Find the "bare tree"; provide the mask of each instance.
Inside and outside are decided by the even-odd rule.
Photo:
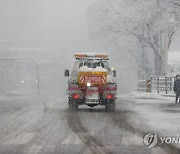
[[[162,51],[160,50],[161,46],[160,41],[161,33],[166,32],[168,33],[168,48],[171,44],[172,38],[180,24],[179,18],[180,6],[179,2],[175,0],[150,0],[152,1],[144,0],[103,0],[98,3],[91,6],[90,13],[91,24],[90,22],[91,31],[97,36],[100,36],[109,40],[109,43],[116,42],[117,45],[123,43],[118,41],[123,39],[122,34],[129,36],[133,39],[138,41],[144,48],[149,48],[153,51],[154,57],[154,74],[159,75],[162,73]],[[132,50],[126,49],[130,51],[136,52],[140,49]],[[130,45],[128,41],[126,43]],[[139,58],[138,60],[143,60]]]

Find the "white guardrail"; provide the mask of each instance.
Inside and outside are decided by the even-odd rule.
[[[175,77],[158,76],[157,76],[153,76],[148,80],[139,80],[138,83],[138,91],[143,91],[150,92],[157,91],[158,93],[163,92],[167,93],[165,94],[172,93],[173,93],[173,89]]]

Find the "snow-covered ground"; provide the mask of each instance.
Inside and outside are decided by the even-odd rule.
[[[7,96],[0,96],[0,153],[31,153],[35,154],[64,153],[74,153],[91,154],[98,153],[107,154],[111,153],[116,154],[122,153],[123,154],[167,154],[171,153],[176,154],[180,153],[178,148],[173,148],[166,145],[158,145],[154,148],[150,149],[144,147],[143,141],[144,135],[150,132],[157,132],[159,136],[166,137],[170,137],[179,136],[179,132],[180,124],[179,120],[180,110],[180,104],[174,104],[174,97],[164,97],[154,93],[149,94],[145,93],[133,93],[126,95],[120,95],[116,102],[116,112],[106,112],[103,105],[94,108],[90,108],[86,106],[81,106],[77,112],[69,112],[68,107],[67,98],[61,97],[35,97],[15,95]]]
[[[168,97],[169,95],[172,96],[175,94],[173,93],[169,93],[166,98],[165,95],[166,97],[165,92],[163,93],[159,93],[158,95],[158,92],[146,93],[148,92],[133,92],[127,96],[130,98],[135,98],[136,99],[140,98],[153,99],[165,99],[165,100],[169,99],[167,100],[171,99],[172,101],[172,97]]]
[[[150,132],[156,132],[159,136],[166,137],[179,137],[180,135],[180,103],[175,104],[175,97],[165,97],[159,94],[155,93],[135,92],[128,95],[119,96],[120,98],[132,100],[128,105],[126,103],[126,107],[130,106],[129,107],[129,109],[137,113],[139,117],[143,119],[143,122],[146,126],[145,130],[147,131],[147,127]],[[174,145],[175,146],[180,147],[179,143]]]

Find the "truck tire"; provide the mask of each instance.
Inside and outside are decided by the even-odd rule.
[[[77,111],[78,109],[78,103],[75,101],[70,100],[69,103],[69,110],[72,111]]]
[[[111,100],[113,101],[107,103],[105,106],[106,111],[113,112],[115,111],[115,100]]]

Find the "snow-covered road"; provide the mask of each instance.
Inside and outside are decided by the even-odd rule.
[[[148,99],[128,95],[124,96],[120,96],[117,101],[116,112],[112,113],[109,113],[105,111],[104,107],[99,107],[91,108],[83,106],[76,112],[69,112],[68,107],[67,100],[58,97],[46,98],[39,98],[24,96],[15,96],[1,97],[0,102],[0,153],[35,154],[49,154],[53,153],[78,154],[107,154],[111,153],[120,154],[129,154],[133,153],[136,154],[180,153],[179,149],[173,145],[160,144],[151,149],[145,148],[143,141],[143,137],[149,132],[155,131],[159,134],[163,135],[168,133],[168,135],[179,135],[180,124],[178,115],[180,115],[180,105],[173,104],[173,100],[169,99]]]

